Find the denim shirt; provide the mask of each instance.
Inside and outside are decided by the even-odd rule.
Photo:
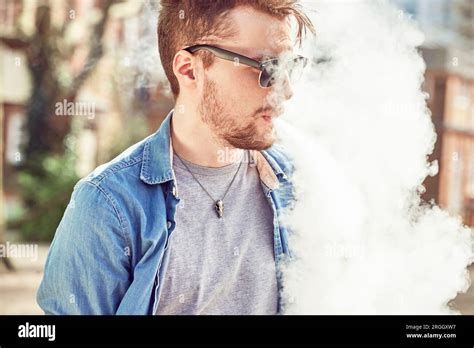
[[[54,237],[47,257],[43,279],[37,294],[37,302],[46,314],[132,314],[149,315],[154,314],[157,308],[168,261],[168,241],[176,226],[174,216],[180,200],[172,164],[172,144],[170,134],[170,125],[173,109],[166,117],[156,132],[128,149],[108,163],[101,165],[75,185],[70,201]],[[274,251],[279,292],[279,313],[281,309],[281,272],[278,266],[283,259],[291,259],[288,243],[288,229],[278,222],[282,208],[291,207],[293,200],[293,187],[289,179],[293,169],[289,159],[277,144],[266,150],[253,151],[263,190],[274,213]]]

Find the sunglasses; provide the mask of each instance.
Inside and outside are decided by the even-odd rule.
[[[263,88],[267,88],[273,85],[280,79],[282,71],[287,71],[290,82],[294,83],[301,77],[303,69],[307,65],[308,59],[299,55],[287,58],[274,58],[262,61],[261,62],[251,58],[214,46],[201,44],[203,45],[194,45],[183,49],[192,54],[200,50],[205,50],[210,52],[219,58],[252,67],[257,69],[260,71],[259,78],[259,85]]]

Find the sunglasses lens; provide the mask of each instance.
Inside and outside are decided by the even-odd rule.
[[[263,68],[260,75],[260,86],[263,87],[271,87],[272,85],[275,81],[276,75],[278,71],[278,67],[279,61],[276,59],[272,60],[271,60],[264,63]]]
[[[283,77],[288,76],[289,81],[293,83],[297,82],[301,77],[304,69],[307,63],[307,59],[303,57],[299,56],[284,62],[277,59],[266,62],[261,72],[259,82],[261,87],[270,87],[273,85]]]
[[[307,63],[307,62],[306,58],[300,57],[296,57],[298,58],[293,59],[288,70],[290,80],[293,84],[299,81],[303,73],[303,71]]]
[[[271,87],[274,80],[273,76],[266,70],[263,70],[260,75],[260,82],[259,80],[260,86],[265,88],[267,87]]]

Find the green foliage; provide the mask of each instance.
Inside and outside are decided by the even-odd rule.
[[[20,234],[22,239],[30,241],[51,241],[67,206],[73,189],[75,184],[79,179],[75,172],[75,156],[68,150],[62,155],[57,155],[47,154],[36,158],[36,170],[26,170],[19,173],[18,182],[21,195],[25,205],[25,213],[22,217],[19,226]]]

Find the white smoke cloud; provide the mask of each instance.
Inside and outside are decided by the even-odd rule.
[[[427,155],[432,152],[436,137],[426,102],[427,95],[421,90],[425,65],[416,48],[423,42],[423,35],[409,19],[385,1],[312,1],[306,6],[317,10],[310,15],[317,28],[317,37],[308,41],[303,52],[313,60],[313,66],[306,71],[306,80],[299,86],[295,86],[294,97],[288,104],[286,115],[277,120],[277,133],[294,160],[296,171],[293,177],[298,199],[293,210],[282,219],[294,231],[289,241],[295,260],[287,264],[284,271],[285,314],[458,314],[447,303],[470,285],[466,266],[473,261],[471,230],[439,208],[420,201],[425,176],[436,174],[438,165],[427,163]]]

